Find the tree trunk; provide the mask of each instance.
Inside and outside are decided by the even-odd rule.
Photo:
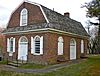
[[[97,45],[97,49],[100,55],[100,15],[99,17],[99,23],[98,34],[98,40]]]

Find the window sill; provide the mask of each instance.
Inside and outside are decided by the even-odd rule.
[[[36,56],[42,55],[44,54],[39,54],[35,53],[32,55],[38,55]]]

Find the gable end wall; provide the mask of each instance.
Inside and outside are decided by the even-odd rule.
[[[28,25],[31,25],[35,23],[42,23],[46,22],[46,21],[41,10],[39,6],[27,3],[23,3],[19,8],[14,11],[14,13],[12,13],[10,20],[9,20],[7,28],[16,27],[20,26],[20,13],[23,8],[26,8],[28,11]]]

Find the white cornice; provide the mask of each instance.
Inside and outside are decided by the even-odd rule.
[[[11,34],[24,33],[31,32],[40,31],[44,31],[49,29],[47,28],[43,28],[45,29],[37,29],[31,30],[23,31],[11,32],[7,32],[2,34]]]
[[[84,36],[80,35],[67,32],[55,29],[51,28],[45,28],[41,29],[37,29],[24,31],[11,32],[2,33],[7,35],[8,34],[12,35],[10,34],[18,34],[22,33],[35,32],[42,32],[40,33],[44,32],[49,32],[56,33],[60,33],[64,34],[62,33],[71,35],[75,36],[86,37],[87,38],[89,36]]]

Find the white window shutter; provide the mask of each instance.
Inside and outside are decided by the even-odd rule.
[[[7,52],[10,52],[10,47],[9,38],[7,38]]]
[[[63,55],[63,41],[61,44],[61,55]]]
[[[35,50],[35,43],[33,37],[31,37],[31,54],[34,54]]]
[[[15,52],[15,38],[13,38],[13,52]]]
[[[58,56],[59,54],[60,48],[59,41],[58,44]]]
[[[40,41],[40,54],[43,54],[43,36],[41,36]]]

